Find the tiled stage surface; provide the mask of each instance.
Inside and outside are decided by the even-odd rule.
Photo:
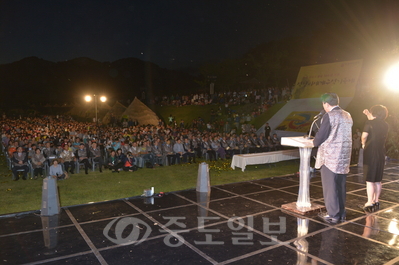
[[[367,215],[357,206],[366,202],[365,184],[360,169],[353,166],[347,180],[347,222],[331,225],[325,224],[315,216],[301,217],[283,212],[280,208],[281,204],[297,201],[298,179],[294,177],[280,177],[211,187],[210,197],[198,195],[195,190],[182,191],[168,194],[161,198],[154,198],[154,204],[147,204],[143,198],[135,198],[63,208],[60,215],[52,217],[40,217],[39,213],[21,213],[14,216],[0,216],[0,264],[194,264],[374,264],[399,264],[399,164],[390,163],[386,165],[381,198],[381,211]],[[320,178],[317,174],[311,181],[311,200],[323,205],[323,198]]]

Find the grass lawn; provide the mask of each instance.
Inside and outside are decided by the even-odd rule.
[[[165,167],[158,167],[154,169],[141,169],[135,172],[128,172],[112,173],[108,170],[101,173],[97,171],[91,172],[87,175],[83,173],[71,175],[67,180],[58,181],[59,194],[61,206],[68,206],[131,197],[141,195],[144,189],[155,187],[155,192],[168,192],[194,188],[196,187],[198,171],[198,163],[196,164],[188,164],[176,165]],[[41,206],[42,186],[42,180],[27,180],[11,181],[11,172],[6,166],[4,156],[0,156],[0,186],[2,195],[0,198],[0,214],[14,213],[23,211],[40,210]],[[216,185],[278,176],[292,174],[298,171],[299,167],[299,161],[284,161],[271,166],[267,165],[248,166],[244,173],[240,169],[232,170],[230,167],[231,160],[214,162],[209,164],[211,185]]]

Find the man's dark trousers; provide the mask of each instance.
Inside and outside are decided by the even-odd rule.
[[[342,219],[346,217],[345,205],[346,197],[346,174],[337,174],[328,169],[324,164],[321,169],[321,176],[323,189],[323,193],[325,204],[327,211],[328,215],[333,218]]]

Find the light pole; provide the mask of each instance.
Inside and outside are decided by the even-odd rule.
[[[88,102],[90,102],[94,97],[95,113],[95,121],[98,125],[98,116],[97,103],[97,99],[98,95],[94,94],[92,95],[94,96],[86,95],[85,97],[85,101]],[[100,96],[100,101],[102,102],[104,102],[108,99],[104,96]]]

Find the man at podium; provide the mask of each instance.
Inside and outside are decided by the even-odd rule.
[[[315,147],[319,147],[318,149],[315,168],[320,169],[322,182],[324,199],[327,212],[318,215],[326,222],[335,224],[339,221],[344,221],[346,217],[345,205],[346,197],[346,177],[349,169],[352,147],[352,126],[353,122],[350,114],[339,107],[339,98],[337,94],[333,93],[326,93],[321,96],[323,107],[326,112],[322,118],[320,129],[315,136],[313,143]]]

